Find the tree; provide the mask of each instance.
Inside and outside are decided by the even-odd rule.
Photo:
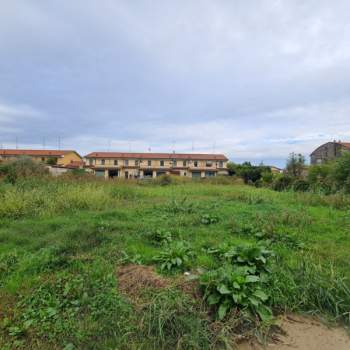
[[[236,175],[237,173],[237,167],[238,165],[233,162],[228,162],[227,165],[228,171],[230,176]]]
[[[334,164],[334,166],[332,170],[332,176],[338,188],[346,188],[349,186],[350,182],[350,152],[343,152],[341,156],[337,158]]]
[[[297,177],[301,177],[303,171],[305,167],[305,157],[301,154],[295,154],[294,152],[290,154],[288,159],[287,160],[286,168],[287,172],[290,176]]]
[[[56,165],[57,163],[57,158],[51,157],[47,159],[46,164],[51,165]]]

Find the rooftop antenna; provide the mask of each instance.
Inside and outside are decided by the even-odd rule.
[[[151,147],[149,147],[148,150],[148,152],[151,152]]]
[[[58,137],[58,150],[62,149],[61,148],[61,139],[59,135]]]
[[[194,141],[192,139],[192,153],[194,150]]]
[[[15,140],[15,145],[17,146],[15,146],[17,150],[18,148],[18,138],[16,135]]]
[[[175,153],[175,145],[176,141],[174,140],[172,140],[172,152]]]
[[[129,152],[131,152],[131,142],[129,140]]]
[[[43,140],[43,144],[42,142],[43,148],[44,150],[46,147],[46,140],[44,135]]]

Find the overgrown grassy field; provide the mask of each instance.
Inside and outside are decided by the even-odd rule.
[[[346,327],[350,326],[350,197],[342,195],[325,196],[307,193],[276,192],[266,189],[257,189],[227,180],[218,180],[198,182],[148,183],[40,178],[18,181],[15,185],[0,183],[0,349],[219,349],[232,348],[239,333],[263,337],[273,322],[271,315],[287,311],[308,312],[339,323]],[[149,268],[151,283],[143,279],[123,288],[119,270],[129,264],[154,266],[160,275],[156,281]]]

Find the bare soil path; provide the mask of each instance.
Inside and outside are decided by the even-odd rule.
[[[240,350],[260,350],[264,349],[269,350],[331,350],[350,350],[350,337],[346,330],[339,328],[330,328],[323,324],[311,318],[308,318],[297,315],[290,315],[281,317],[279,325],[286,333],[286,335],[280,335],[276,343],[270,344],[264,347],[255,343],[248,343],[240,344],[238,348]]]

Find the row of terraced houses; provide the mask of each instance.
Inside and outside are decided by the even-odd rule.
[[[83,168],[99,177],[110,178],[153,178],[165,174],[184,176],[194,178],[202,178],[228,174],[227,166],[228,158],[221,154],[191,154],[169,153],[139,153],[107,152],[92,152],[82,158],[76,151],[70,150],[17,150],[4,149],[0,151],[0,161],[12,160],[21,157],[26,156],[31,158],[35,161],[50,165],[50,171],[56,175],[66,172],[72,169]]]
[[[228,175],[227,163],[229,158],[222,154],[194,154],[172,153],[146,153],[102,152],[92,152],[83,157],[73,150],[40,150],[0,149],[0,161],[12,160],[24,156],[29,157],[35,161],[47,164],[52,174],[57,175],[78,168],[83,168],[99,177],[110,178],[154,178],[161,175],[166,174],[182,176],[193,178],[202,178],[220,175]],[[328,142],[316,148],[310,155],[310,160],[311,164],[321,164],[339,157],[345,151],[350,151],[350,142],[332,141],[334,142]]]

